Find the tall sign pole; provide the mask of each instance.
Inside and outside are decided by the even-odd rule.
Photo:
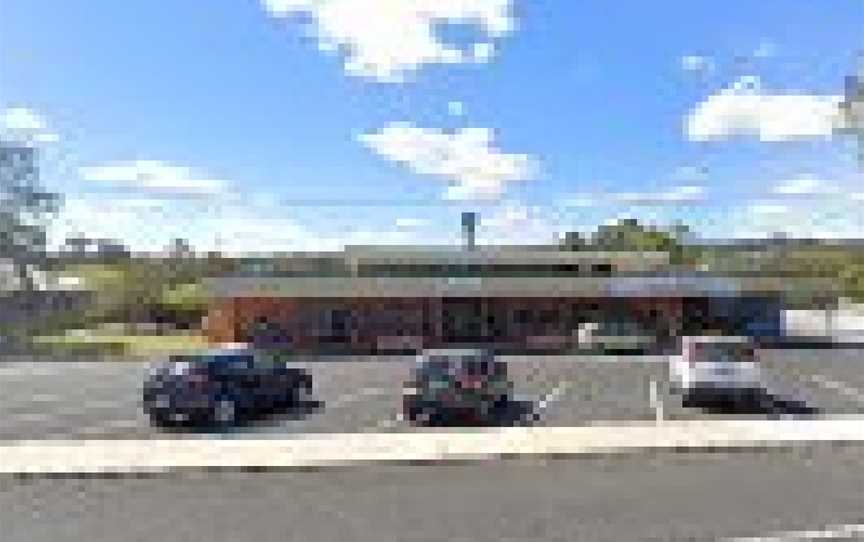
[[[476,234],[477,212],[462,212],[463,245],[467,250],[472,251],[476,248]]]

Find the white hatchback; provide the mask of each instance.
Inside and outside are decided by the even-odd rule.
[[[682,350],[680,355],[670,357],[669,366],[670,379],[673,389],[679,392],[688,393],[711,390],[716,391],[756,390],[762,388],[761,376],[756,349],[751,339],[747,337],[729,336],[688,336],[682,338]]]

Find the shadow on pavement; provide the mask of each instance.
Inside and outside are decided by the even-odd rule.
[[[193,425],[180,423],[174,425],[158,426],[159,429],[167,433],[179,433],[209,435],[242,433],[257,428],[278,425],[284,421],[301,420],[312,414],[321,410],[325,404],[321,401],[309,400],[283,407],[277,408],[248,420],[244,420],[230,427],[226,427],[215,425]]]
[[[717,414],[750,414],[773,415],[814,415],[819,414],[819,409],[809,405],[804,401],[775,395],[765,390],[743,390],[739,392],[729,392],[707,396],[685,396],[682,400],[682,405],[686,408],[696,408],[708,413]]]
[[[315,400],[307,400],[274,410],[271,414],[261,419],[252,422],[248,425],[268,425],[275,422],[290,420],[299,420],[324,409],[325,405],[323,401]]]
[[[410,421],[414,425],[422,425],[434,427],[510,427],[530,424],[536,417],[534,413],[534,405],[531,401],[511,400],[502,405],[497,405],[489,415],[484,417],[462,416],[444,411],[436,411],[425,421]]]

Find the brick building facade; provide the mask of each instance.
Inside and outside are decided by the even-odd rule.
[[[557,350],[577,348],[580,325],[593,322],[626,322],[657,338],[660,344],[674,336],[712,331],[758,335],[779,335],[783,282],[761,278],[737,279],[672,271],[664,257],[653,254],[594,254],[539,251],[390,251],[374,250],[341,255],[344,266],[329,263],[323,273],[302,265],[303,272],[252,273],[214,279],[207,282],[216,299],[207,318],[208,333],[213,342],[249,342],[269,347],[308,351],[394,351],[455,345],[485,345],[514,350]]]

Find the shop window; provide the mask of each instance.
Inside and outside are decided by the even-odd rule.
[[[530,323],[532,319],[531,311],[527,309],[519,309],[514,312],[514,317],[513,319],[516,324],[526,324]]]
[[[558,311],[553,309],[554,310],[541,310],[539,316],[539,320],[541,324],[549,324],[554,323],[558,321]]]
[[[597,264],[592,266],[592,270],[595,274],[602,275],[611,275],[613,269],[611,264]]]

